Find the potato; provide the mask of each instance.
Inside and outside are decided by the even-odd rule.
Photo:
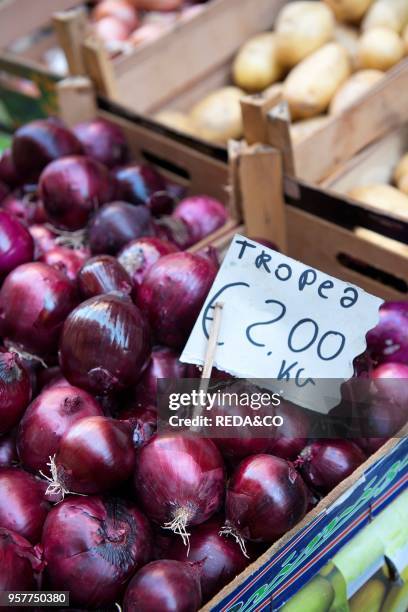
[[[391,29],[400,34],[408,22],[408,4],[407,0],[376,0],[369,10],[366,14],[362,24],[363,30],[379,27],[386,27]]]
[[[406,153],[401,159],[396,167],[394,172],[393,179],[398,188],[405,193],[408,193],[408,153]]]
[[[236,85],[250,92],[258,92],[263,90],[273,83],[279,80],[283,74],[283,68],[277,59],[276,35],[271,32],[265,32],[257,35],[248,40],[240,50],[234,62],[233,69],[233,78]]]
[[[197,104],[193,108],[190,114],[191,119],[202,137],[213,142],[224,143],[231,139],[239,139],[242,135],[242,121],[240,100],[245,94],[240,88],[229,86],[217,90],[210,94]]]
[[[323,0],[333,11],[337,20],[344,22],[359,22],[370,7],[374,0]]]
[[[325,115],[315,117],[299,121],[291,124],[290,129],[291,140],[293,145],[295,145],[306,139],[329,121],[329,117]]]
[[[323,113],[329,105],[332,98],[341,85],[349,76],[351,72],[350,62],[346,50],[337,43],[329,43],[305,59],[291,71],[284,83],[283,98],[288,102],[293,119],[309,118]]]
[[[404,194],[394,187],[384,184],[373,184],[371,185],[357,187],[349,191],[348,195],[358,201],[372,206],[381,211],[394,213],[408,219],[408,196]]]
[[[406,174],[399,180],[398,184],[398,188],[400,191],[408,196],[408,174]]]
[[[384,73],[378,70],[362,70],[353,74],[340,88],[336,93],[330,104],[329,110],[330,114],[336,115],[342,112],[360,98],[384,76]]]
[[[155,120],[161,123],[166,126],[174,129],[178,131],[184,132],[188,134],[198,136],[198,131],[194,124],[193,120],[187,115],[181,112],[172,110],[164,110],[155,115]]]
[[[291,68],[332,39],[334,32],[334,17],[331,10],[321,2],[311,1],[297,1],[285,5],[278,16],[275,29],[277,40],[277,56],[282,65]]]
[[[347,50],[353,69],[356,65],[356,62],[359,36],[359,32],[356,28],[342,24],[336,24],[334,32],[334,41],[337,42]]]
[[[375,245],[405,256],[408,257],[408,246],[402,243],[366,229],[367,228],[361,228],[357,227],[359,228],[355,228],[354,233],[359,237]]]
[[[363,33],[359,41],[357,55],[357,60],[359,68],[367,68],[376,69],[384,71],[388,70],[402,59],[404,55],[404,46],[402,41],[396,32],[385,27],[378,27],[370,29]]]

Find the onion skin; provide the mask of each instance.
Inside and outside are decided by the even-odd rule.
[[[118,183],[118,189],[121,197],[124,201],[136,204],[147,204],[148,200],[154,193],[166,191],[166,181],[152,166],[132,164],[118,169],[113,173]]]
[[[34,224],[29,227],[29,232],[33,238],[35,247],[35,251],[34,255],[36,260],[40,259],[46,252],[52,249],[56,246],[55,239],[56,241],[56,235],[51,232],[45,225],[41,224]]]
[[[175,245],[179,249],[184,250],[193,245],[194,241],[191,235],[190,229],[183,220],[175,218],[174,216],[164,216],[159,219],[154,220],[153,225],[154,229],[154,233],[156,237],[171,243]]]
[[[0,527],[12,530],[28,540],[33,544],[37,544],[40,541],[43,525],[49,510],[49,505],[44,498],[45,490],[43,483],[24,471],[16,468],[0,468]]]
[[[18,430],[17,443],[19,456],[24,468],[34,472],[42,471],[47,474],[49,458],[56,454],[62,437],[72,425],[86,417],[93,416],[103,416],[102,409],[93,397],[81,389],[66,385],[54,386],[45,390],[37,396],[27,409],[22,419]]]
[[[0,181],[1,181],[10,187],[14,187],[18,185],[20,181],[13,161],[11,149],[7,148],[0,155]]]
[[[144,206],[135,206],[126,202],[117,201],[103,206],[92,218],[89,225],[89,242],[91,250],[93,254],[106,254],[115,255],[129,242],[142,236],[152,235],[153,230],[150,211]]]
[[[0,350],[0,435],[9,432],[13,427],[17,425],[24,411],[28,405],[31,399],[32,388],[29,374],[15,353]]]
[[[0,566],[2,570],[0,573],[0,591],[27,590],[37,590],[37,585],[36,574],[42,570],[43,565],[41,557],[41,550],[39,546],[34,547],[24,538],[18,534],[10,530],[4,528],[0,528]]]
[[[157,428],[157,412],[154,406],[134,406],[119,413],[118,420],[127,422],[131,426],[133,445],[135,449],[140,448],[146,444],[153,436],[156,432]]]
[[[168,554],[169,558],[187,562],[195,562],[200,563],[199,571],[203,603],[207,602],[214,596],[236,576],[241,573],[250,562],[243,554],[238,545],[233,539],[223,537],[219,533],[224,523],[218,518],[213,518],[192,530],[190,541],[190,549],[188,555],[186,548],[182,542],[173,538]]]
[[[15,465],[19,462],[16,446],[16,435],[14,431],[7,434],[0,436],[0,467],[11,467]]]
[[[125,136],[120,127],[104,119],[100,118],[91,121],[80,123],[73,128],[74,133],[80,142],[86,155],[103,164],[108,168],[112,168],[126,162],[129,155],[129,151]]]
[[[98,255],[88,260],[78,273],[77,280],[80,292],[83,298],[86,299],[99,295],[115,291],[125,295],[131,295],[133,287],[131,279],[126,271],[114,257],[107,255]]]
[[[177,247],[169,242],[155,237],[143,237],[136,240],[133,240],[124,246],[117,256],[118,261],[127,271],[135,285],[140,285],[153,264],[163,256],[178,251]]]
[[[180,509],[186,512],[186,525],[197,525],[204,522],[220,509],[224,493],[224,466],[220,453],[210,439],[190,438],[173,435],[154,436],[139,452],[134,475],[134,485],[139,499],[147,515],[157,524],[162,525],[173,520]]]
[[[91,158],[82,156],[71,156],[51,162],[41,174],[39,185],[40,193],[48,218],[56,227],[71,231],[79,230],[85,227],[91,214],[103,204],[112,200],[115,194],[115,185],[106,167]]]
[[[157,404],[157,381],[162,378],[173,379],[178,379],[187,377],[187,372],[188,366],[179,361],[180,354],[167,347],[155,347],[152,352],[150,361],[138,382],[135,392],[136,397],[141,404]]]
[[[170,214],[173,210],[175,206],[175,199],[168,193],[164,191],[159,191],[152,194],[147,200],[146,204],[151,211],[153,216],[161,216],[166,214]]]
[[[404,365],[399,363],[386,363],[375,368],[371,374],[371,378],[375,381],[375,387],[378,394],[385,400],[389,399],[400,406],[402,412],[406,411],[404,416],[408,419],[408,365]]]
[[[151,267],[138,291],[138,304],[147,315],[159,343],[177,349],[182,348],[187,340],[214,280],[217,272],[216,267],[208,260],[195,254],[183,252],[170,254],[161,258]]]
[[[310,432],[311,422],[305,410],[289,402],[282,400],[280,405],[276,409],[276,414],[283,418],[283,425],[277,429],[276,437],[270,440],[268,452],[278,457],[288,460],[295,460],[301,451],[306,445]]]
[[[8,195],[9,194],[9,190],[7,186],[1,180],[0,182],[0,203],[2,203]]]
[[[76,295],[74,287],[63,273],[43,263],[35,262],[22,265],[11,272],[6,278],[0,290],[0,334],[11,341],[20,345],[28,352],[42,356],[46,358],[56,352],[60,333],[65,319],[76,303]]]
[[[42,223],[46,221],[46,215],[42,203],[35,194],[25,193],[19,190],[19,191],[9,194],[1,203],[1,209],[12,215],[20,221],[24,225],[28,226],[35,223]]]
[[[60,364],[63,373],[70,383],[95,394],[105,394],[109,392],[118,391],[131,385],[142,371],[150,355],[150,333],[147,323],[139,310],[129,299],[113,294],[107,294],[89,299],[78,306],[67,318],[64,324],[60,346]]]
[[[35,182],[44,168],[53,161],[66,156],[77,155],[81,155],[82,151],[82,147],[80,143],[73,133],[63,126],[61,122],[50,120],[35,120],[23,126],[17,130],[14,136],[12,144],[12,158],[18,175],[23,177],[26,181],[31,180]]]
[[[50,587],[55,590],[70,590],[70,604],[88,608],[97,608],[110,605],[121,597],[127,580],[143,565],[150,560],[152,549],[152,540],[150,527],[146,518],[135,506],[116,499],[104,499],[97,497],[71,497],[52,509],[44,525],[43,536],[44,558],[47,563],[46,574]]]
[[[84,263],[90,256],[90,252],[86,248],[76,249],[60,246],[56,246],[45,253],[39,260],[44,263],[59,270],[64,274],[72,281],[76,281],[78,273]]]
[[[333,440],[321,439],[323,440],[316,440],[306,446],[300,455],[300,470],[305,480],[313,489],[325,494],[331,490],[347,477],[360,465],[365,461],[366,457],[359,447],[351,441],[339,439]]]
[[[195,196],[187,198],[180,202],[174,211],[173,216],[183,220],[189,228],[194,242],[198,242],[225,224],[228,218],[226,209],[221,202],[210,197],[201,195],[203,196]]]
[[[142,568],[132,579],[127,588],[123,604],[124,612],[151,612],[155,611],[166,612],[196,612],[201,606],[201,591],[198,576],[198,570],[189,564],[174,560],[161,560],[152,562]]]
[[[18,266],[33,260],[34,252],[34,241],[27,229],[14,217],[5,211],[0,210],[0,279],[4,277]]]
[[[374,361],[380,364],[390,362],[408,364],[408,302],[387,302],[380,309],[380,320],[377,326],[367,334],[367,345],[369,354]]]
[[[309,501],[307,488],[302,478],[296,471],[292,464],[280,458],[269,455],[261,454],[244,459],[234,473],[227,488],[226,505],[226,513],[227,525],[242,538],[257,542],[266,542],[271,543],[275,541],[300,521],[306,513]]]
[[[84,494],[99,494],[106,493],[112,490],[131,476],[136,457],[130,427],[125,423],[102,416],[92,416],[81,419],[71,425],[60,441],[55,461],[57,466],[59,480],[63,483],[66,489],[72,492]]]

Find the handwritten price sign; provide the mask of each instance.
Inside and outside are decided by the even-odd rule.
[[[334,398],[331,385],[331,398],[326,398],[324,379],[349,379],[353,374],[353,359],[366,349],[365,334],[377,324],[382,300],[365,292],[361,289],[334,278],[239,235],[235,235],[233,240],[181,357],[181,361],[202,365],[213,318],[214,306],[217,302],[223,304],[221,328],[215,359],[215,366],[240,378],[273,379],[287,399],[322,412],[327,412],[339,399]]]

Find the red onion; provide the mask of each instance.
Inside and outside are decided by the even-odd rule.
[[[183,347],[193,327],[217,273],[216,267],[208,260],[195,254],[183,252],[166,255],[158,260],[150,269],[139,289],[138,296],[138,303],[147,314],[158,341],[163,344],[175,348]]]
[[[70,594],[70,605],[82,606],[86,608],[97,608],[110,605],[121,597],[127,580],[150,559],[152,543],[149,522],[135,506],[116,499],[104,499],[97,497],[75,497],[66,500],[52,509],[46,521],[43,532],[44,559],[47,563],[46,574],[50,587],[54,590],[68,590]]]
[[[59,442],[56,457],[51,463],[51,471],[49,492],[63,495],[69,492],[85,494],[99,494],[109,492],[130,477],[135,461],[135,452],[132,440],[132,433],[129,424],[103,416],[90,416],[78,420],[69,427]]]
[[[182,538],[184,543],[188,543],[187,528],[204,522],[220,509],[224,493],[224,468],[221,456],[212,440],[203,438],[190,438],[173,435],[154,436],[139,452],[134,479],[135,489],[146,513],[154,522],[179,534]]]
[[[131,426],[133,443],[135,448],[139,448],[146,444],[153,436],[157,429],[157,413],[154,406],[134,406],[132,407],[120,412],[118,418],[122,421],[126,421]]]
[[[85,227],[91,214],[103,204],[113,199],[115,191],[115,185],[105,166],[90,158],[82,156],[73,156],[55,161],[48,165],[41,175],[39,185],[41,197],[47,214],[50,221],[60,228],[72,231]]]
[[[374,453],[382,447],[389,438],[374,438],[367,437],[369,438],[356,438],[352,441],[359,446],[364,453],[368,456]]]
[[[138,571],[128,585],[123,604],[124,612],[151,612],[155,611],[166,612],[195,612],[201,607],[201,592],[198,569],[191,564],[173,560],[161,560],[151,562]]]
[[[101,208],[92,218],[89,225],[89,243],[93,254],[98,254],[102,253],[116,255],[120,249],[132,240],[152,233],[151,215],[148,209],[144,206],[137,206],[124,202],[113,202]]]
[[[287,460],[295,460],[306,444],[309,436],[311,424],[309,417],[305,410],[287,401],[281,401],[280,405],[275,409],[276,414],[283,418],[283,425],[277,429],[275,438],[270,438],[269,453]]]
[[[79,155],[83,152],[81,145],[73,133],[62,125],[62,123],[51,120],[37,120],[26,124],[17,130],[14,136],[12,144],[12,155],[14,164],[18,175],[35,182],[43,169],[51,162],[63,157],[73,155]]]
[[[321,439],[312,442],[304,448],[300,455],[300,459],[299,463],[301,472],[306,482],[314,489],[322,493],[326,494],[335,487],[343,480],[353,473],[358,466],[365,461],[365,456],[358,446],[351,441],[340,439],[331,440]]]
[[[0,467],[11,467],[19,462],[16,446],[16,436],[15,431],[10,432],[10,433],[0,436]]]
[[[159,191],[152,194],[148,199],[146,203],[151,212],[155,216],[160,216],[170,214],[173,210],[175,206],[175,200],[170,194],[165,191]]]
[[[154,193],[166,191],[166,181],[152,166],[133,164],[117,169],[114,174],[118,183],[120,196],[124,201],[136,204],[146,204],[148,200]]]
[[[5,200],[9,193],[9,190],[6,184],[1,181],[0,182],[0,203],[1,203]]]
[[[34,240],[35,248],[35,259],[38,259],[42,256],[48,251],[52,249],[57,245],[55,241],[57,236],[49,229],[44,225],[40,224],[36,224],[29,227],[29,231]]]
[[[44,498],[45,488],[43,483],[24,471],[16,468],[0,468],[0,527],[6,528],[16,532],[34,544],[38,543],[41,537],[42,528],[49,509],[49,505]]]
[[[85,262],[90,256],[89,250],[85,248],[79,248],[75,249],[61,246],[57,246],[52,249],[48,250],[39,260],[59,270],[67,276],[71,281],[75,281],[79,271]]]
[[[296,471],[292,464],[280,458],[269,455],[261,454],[244,459],[234,473],[227,488],[226,505],[226,527],[222,530],[226,534],[232,534],[242,546],[245,539],[260,542],[273,542],[280,537],[300,521],[306,513],[308,505],[308,493],[307,488],[301,477]]]
[[[187,198],[179,203],[173,215],[175,218],[182,219],[188,226],[194,242],[198,242],[225,224],[228,218],[228,215],[225,206],[220,202],[211,197],[210,196],[194,196]]]
[[[32,261],[34,254],[34,242],[29,232],[15,217],[4,211],[0,210],[0,279],[20,265]]]
[[[393,363],[389,362],[379,366],[371,372],[371,377],[375,382],[375,387],[379,395],[386,400],[388,399],[394,402],[400,406],[401,411],[405,411],[405,416],[408,421],[408,364],[404,365],[400,363]]]
[[[46,357],[56,351],[59,337],[63,322],[76,303],[75,289],[66,276],[58,270],[43,263],[36,262],[22,265],[11,272],[6,278],[0,291],[0,332],[3,337],[15,343],[22,345],[26,351]]]
[[[0,350],[0,434],[10,431],[19,421],[31,398],[31,383],[29,374],[15,353]]]
[[[120,127],[104,119],[101,118],[79,124],[74,127],[73,132],[81,143],[86,155],[100,162],[109,168],[122,164],[126,162],[129,154],[128,147],[124,133]]]
[[[35,194],[25,194],[20,191],[9,194],[2,202],[1,208],[15,217],[25,225],[30,225],[34,223],[43,223],[46,219],[45,211],[44,211],[42,203]]]
[[[144,317],[130,299],[113,294],[107,294],[89,299],[78,306],[66,319],[63,330],[60,347],[60,361],[62,372],[71,383],[94,393],[101,394],[121,389],[131,385],[140,374],[150,355],[150,333]]]
[[[219,518],[214,518],[192,530],[190,541],[190,549],[188,555],[186,548],[179,540],[175,540],[169,551],[169,557],[181,561],[200,562],[199,571],[203,602],[208,601],[236,576],[242,572],[250,561],[245,557],[236,542],[219,535],[223,524]]]
[[[380,364],[388,362],[408,364],[408,302],[388,302],[383,305],[380,310],[380,320],[377,326],[367,334],[367,344],[369,353],[372,359]]]
[[[217,251],[216,248],[215,248],[211,246],[207,246],[197,251],[197,255],[198,254],[203,257],[206,258],[215,265],[218,269],[220,265],[219,256]]]
[[[34,547],[24,538],[12,531],[4,528],[0,528],[0,591],[12,591],[37,590],[37,582],[36,578],[38,574],[43,568],[43,563],[41,557],[41,550],[39,546]]]
[[[174,379],[185,378],[187,373],[187,364],[182,364],[179,360],[179,354],[167,347],[155,347],[152,352],[151,359],[147,367],[141,377],[135,390],[137,400],[142,404],[150,403],[156,405],[157,403],[157,383],[158,379],[163,378]]]
[[[407,422],[408,408],[407,404],[402,405],[389,398],[379,397],[375,397],[369,402],[364,403],[362,408],[356,415],[360,422],[360,429],[364,437],[378,438],[374,445],[377,448],[383,444],[387,439],[397,433]],[[403,393],[406,393],[406,389],[401,389],[399,393],[401,398]],[[382,439],[381,443],[378,439]]]
[[[20,183],[19,178],[15,168],[12,156],[11,149],[7,148],[0,155],[0,181],[11,187],[15,187]]]
[[[131,279],[126,271],[114,257],[107,255],[98,255],[88,260],[81,269],[77,277],[78,285],[81,294],[85,299],[114,291],[118,292],[125,295],[131,295],[133,287]]]
[[[117,256],[118,261],[126,270],[132,279],[133,283],[137,285],[141,284],[151,266],[163,256],[177,251],[177,247],[169,242],[155,237],[144,237],[130,242],[124,246]]]
[[[194,241],[191,235],[190,229],[182,219],[178,219],[172,216],[165,216],[154,220],[153,223],[154,233],[157,238],[164,240],[173,244],[179,249],[184,250],[193,245]]]
[[[20,460],[26,469],[36,472],[41,471],[48,472],[47,465],[50,460],[57,452],[61,438],[68,430],[74,424],[86,417],[103,415],[102,409],[94,399],[83,390],[75,387],[64,385],[66,386],[55,386],[43,391],[30,405],[24,415],[19,427],[17,441]]]

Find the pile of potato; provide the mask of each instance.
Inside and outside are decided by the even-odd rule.
[[[313,1],[307,0],[291,2],[284,6],[277,18],[275,31],[258,34],[244,44],[235,58],[232,71],[233,85],[216,90],[194,107],[188,115],[173,111],[160,113],[156,118],[169,125],[218,143],[226,142],[230,138],[239,138],[243,134],[239,100],[245,93],[257,93],[273,86],[289,104],[292,120],[292,138],[295,143],[306,137],[328,119],[328,115],[340,113],[382,78],[385,72],[400,61],[408,52],[408,0],[333,0]]]
[[[393,181],[394,185],[378,183],[360,186],[356,187],[349,191],[348,195],[354,199],[372,206],[384,212],[393,212],[408,220],[408,152],[400,160],[395,169],[393,175]]]

